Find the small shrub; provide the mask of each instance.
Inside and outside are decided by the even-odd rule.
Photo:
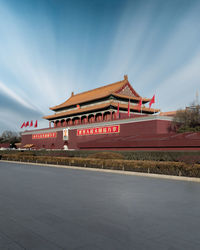
[[[183,162],[189,165],[200,164],[200,155],[184,155],[180,157],[179,156],[178,161]]]

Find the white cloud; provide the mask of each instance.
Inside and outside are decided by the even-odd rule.
[[[7,87],[6,86],[6,85],[1,82],[0,83],[0,91],[4,92],[4,94],[5,94],[19,103],[24,106],[30,109],[36,110],[35,109],[32,105],[31,105],[25,101],[19,96],[10,89]]]
[[[17,100],[23,103],[21,99],[26,100],[26,104],[30,102],[29,106],[33,106],[40,110],[44,110],[46,106],[50,101],[49,100],[57,102],[59,100],[60,90],[58,86],[65,84],[59,80],[63,79],[56,72],[54,68],[52,68],[52,62],[47,59],[47,55],[51,55],[56,49],[54,46],[55,42],[55,38],[47,16],[42,17],[43,22],[40,26],[45,26],[44,32],[48,33],[48,35],[41,38],[38,37],[38,31],[29,31],[32,27],[28,26],[23,19],[20,19],[4,6],[1,6],[0,27],[1,36],[0,47],[0,66],[6,70],[9,75],[13,77],[14,81],[8,83],[6,89],[4,85],[4,89],[8,93],[14,92],[20,96]],[[49,50],[44,53],[46,44]],[[44,42],[43,38],[46,39]]]
[[[75,50],[75,45],[70,44],[64,31],[65,27],[70,30],[68,26],[62,26],[63,32],[58,40],[55,34],[55,28],[52,24],[51,17],[43,9],[36,15],[34,25],[30,22],[26,22],[23,15],[14,14],[6,5],[1,4],[0,27],[0,71],[6,75],[0,78],[0,90],[18,103],[27,108],[49,114],[48,107],[56,105],[65,100],[70,96],[71,91],[79,91],[93,88],[99,83],[105,84],[123,79],[123,74],[128,74],[130,82],[138,93],[149,98],[156,92],[157,107],[167,110],[186,105],[193,100],[198,89],[200,76],[199,69],[200,65],[198,41],[200,37],[199,28],[199,8],[191,8],[180,14],[179,19],[175,18],[172,27],[168,31],[163,30],[162,21],[167,22],[172,15],[168,8],[169,2],[158,12],[158,1],[149,4],[142,2],[135,10],[129,2],[123,12],[116,34],[113,38],[113,43],[110,53],[105,56],[109,59],[103,68],[98,68],[98,64],[93,64],[88,75],[84,72],[90,64],[86,61],[92,61],[90,56],[91,42],[96,43],[91,38],[90,26],[85,30],[86,34],[77,46],[79,50]],[[17,118],[13,110],[9,110],[10,118],[2,114],[1,120],[5,118],[10,123]],[[80,59],[78,54],[81,49],[85,51]],[[94,81],[92,85],[88,86],[88,82]],[[99,69],[99,75],[93,76]],[[79,30],[73,30],[74,34]],[[25,120],[22,113],[22,120]]]

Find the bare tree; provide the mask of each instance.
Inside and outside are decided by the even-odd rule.
[[[173,129],[174,127],[177,132],[198,131],[200,131],[200,105],[197,105],[193,104],[190,106],[183,110],[179,110],[177,111],[172,124],[173,124]]]
[[[0,141],[1,143],[5,142],[9,142],[11,145],[12,146],[16,143],[21,141],[21,136],[16,132],[11,131],[7,130],[5,131],[4,131],[0,137]]]

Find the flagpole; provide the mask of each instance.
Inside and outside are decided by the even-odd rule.
[[[119,119],[119,101],[118,104],[117,115],[117,119]]]
[[[138,105],[138,112],[139,110],[141,115],[142,113],[142,99],[140,98]]]
[[[129,98],[128,107],[128,116],[130,119],[130,100]]]

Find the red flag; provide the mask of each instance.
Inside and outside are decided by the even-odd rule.
[[[119,103],[118,103],[117,116],[118,119],[119,117]]]
[[[155,104],[155,93],[154,95],[149,103],[149,108],[151,108],[151,106],[154,102]]]
[[[25,122],[24,121],[21,127],[22,129],[25,125]]]
[[[31,128],[33,125],[33,121],[31,121],[30,126]]]
[[[38,127],[37,120],[36,121],[34,126],[35,128]]]
[[[128,107],[128,115],[130,118],[130,100],[129,98]]]
[[[25,127],[29,126],[29,121],[27,121],[25,125]]]

